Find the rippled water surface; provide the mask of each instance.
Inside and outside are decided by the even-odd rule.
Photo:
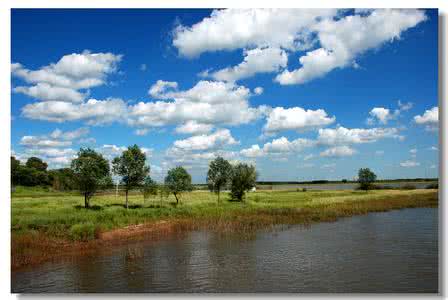
[[[337,222],[315,224],[308,228],[297,226],[273,233],[261,232],[251,239],[243,239],[233,235],[222,235],[201,231],[187,233],[181,237],[173,237],[158,241],[139,242],[86,256],[40,266],[34,269],[17,272],[12,275],[12,290],[17,293],[30,292],[215,292],[365,292],[373,293],[390,292],[423,292],[436,293],[438,288],[438,209],[420,208],[370,214],[343,219]]]

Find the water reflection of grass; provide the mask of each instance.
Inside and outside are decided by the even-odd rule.
[[[207,229],[223,232],[235,232],[248,235],[256,229],[267,228],[280,224],[309,224],[313,222],[334,221],[341,217],[362,214],[373,211],[381,211],[409,207],[436,207],[438,202],[437,190],[376,190],[367,192],[361,191],[310,191],[306,192],[288,191],[264,191],[249,193],[244,203],[223,201],[218,206],[215,194],[199,191],[183,195],[182,204],[175,206],[170,204],[176,201],[171,197],[162,202],[158,198],[144,202],[142,196],[135,194],[130,197],[131,209],[126,210],[123,206],[124,198],[111,195],[97,196],[92,199],[92,209],[85,209],[79,206],[83,203],[82,197],[71,194],[61,195],[57,197],[40,193],[38,197],[30,196],[12,197],[12,256],[13,266],[25,265],[37,260],[44,260],[46,256],[71,247],[88,247],[89,243],[79,242],[90,240],[96,241],[101,239],[101,233],[131,225],[144,224],[147,228],[156,227],[157,222],[164,221],[163,231],[167,230],[167,223],[176,230]]]

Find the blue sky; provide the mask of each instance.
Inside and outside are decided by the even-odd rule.
[[[24,161],[31,156],[43,157],[54,168],[67,166],[81,145],[96,149],[110,159],[134,142],[145,149],[151,168],[152,176],[160,180],[169,168],[182,164],[191,173],[195,182],[204,182],[209,159],[221,155],[232,161],[245,161],[256,164],[261,180],[297,180],[353,178],[360,167],[371,167],[381,178],[438,177],[437,30],[437,10],[279,10],[227,10],[215,11],[204,9],[142,10],[16,10],[12,11],[12,153]]]

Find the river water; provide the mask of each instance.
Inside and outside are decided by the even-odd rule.
[[[45,264],[32,269],[16,272],[12,275],[12,292],[19,293],[61,292],[256,292],[306,292],[329,293],[338,292],[351,293],[355,292],[382,293],[386,292],[407,293],[417,292],[438,293],[438,210],[433,208],[417,208],[370,214],[342,219],[333,223],[319,223],[306,228],[295,226],[273,232],[259,232],[249,239],[203,231],[195,231],[157,241],[138,242],[85,256]]]

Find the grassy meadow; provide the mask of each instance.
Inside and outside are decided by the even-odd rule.
[[[247,193],[245,202],[228,201],[229,197],[226,192],[221,194],[221,202],[217,204],[217,196],[207,191],[196,191],[182,195],[181,202],[178,206],[173,196],[163,199],[156,197],[145,200],[137,190],[129,195],[129,210],[124,209],[124,195],[106,194],[94,196],[91,201],[92,208],[85,210],[83,197],[75,193],[50,192],[39,188],[31,189],[19,187],[12,195],[11,207],[12,211],[12,268],[44,261],[59,252],[65,252],[90,243],[100,242],[104,234],[119,229],[123,230],[136,225],[156,228],[160,221],[173,226],[178,230],[187,230],[205,228],[212,230],[240,232],[244,233],[278,224],[306,224],[323,221],[334,221],[341,217],[362,214],[374,211],[383,211],[411,207],[436,207],[438,203],[438,191],[430,189],[420,190],[407,190],[337,191],[260,191]]]

